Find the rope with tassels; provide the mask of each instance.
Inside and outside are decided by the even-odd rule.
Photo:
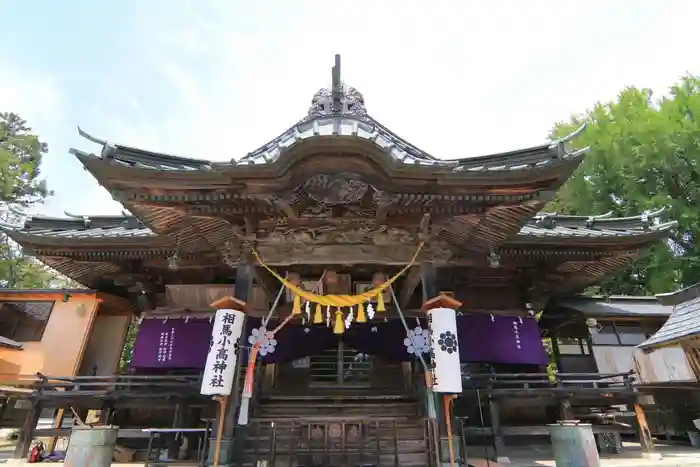
[[[336,308],[336,314],[341,313],[339,309],[342,307],[348,307],[359,306],[374,298],[378,298],[378,311],[384,311],[379,308],[381,296],[383,292],[411,267],[412,267],[425,243],[421,242],[409,263],[396,274],[383,283],[373,289],[357,295],[319,295],[304,290],[300,287],[292,283],[280,275],[267,265],[266,265],[258,253],[254,248],[252,252],[262,267],[263,267],[295,295],[295,301],[293,308],[295,311],[300,312],[301,305],[300,301],[302,298],[307,301],[322,306]],[[320,311],[319,307],[316,307],[316,312]]]

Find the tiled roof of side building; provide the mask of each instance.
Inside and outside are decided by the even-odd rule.
[[[594,297],[577,296],[567,298],[557,301],[557,305],[562,307],[579,311],[587,316],[600,317],[669,317],[674,307],[660,304],[657,298],[653,296],[643,297],[629,296]]]
[[[664,325],[652,336],[646,341],[639,345],[640,348],[647,349],[671,344],[676,342],[681,339],[696,335],[700,335],[700,284],[669,294],[662,294],[658,296],[660,302],[672,305],[673,309],[671,315]]]
[[[666,222],[661,222],[661,217],[664,212],[663,208],[656,211],[643,213],[637,216],[623,217],[613,217],[611,212],[602,215],[584,216],[578,216],[554,213],[541,213],[532,218],[519,232],[514,241],[530,237],[545,238],[594,238],[617,237],[629,237],[643,235],[663,234],[677,225],[676,221]]]

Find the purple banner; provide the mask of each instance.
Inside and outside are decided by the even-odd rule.
[[[457,317],[460,358],[463,363],[470,362],[528,364],[547,364],[548,358],[541,339],[539,326],[534,318],[504,317],[485,314],[471,314]],[[212,324],[209,319],[145,319],[140,325],[130,367],[135,368],[164,368],[203,369],[205,363],[211,337]],[[409,320],[408,325],[413,334],[412,341],[408,340],[401,320],[393,319],[387,322],[360,324],[353,324],[342,337],[347,345],[361,352],[404,361],[415,358],[413,344],[427,357],[427,341],[420,331],[427,329],[425,320]],[[304,326],[288,324],[276,335],[274,346],[268,345],[266,355],[260,357],[264,363],[283,363],[302,357],[315,355],[336,344],[338,338],[325,326]],[[248,339],[253,329],[260,326],[260,318],[249,318],[243,335],[246,346],[250,345]],[[267,329],[274,329],[278,323],[270,323]],[[247,358],[244,349],[241,358]]]
[[[153,318],[143,320],[139,326],[130,366],[136,368],[186,368],[199,369],[204,367],[210,343],[212,328],[212,323],[208,318],[200,319],[171,318],[166,320]]]
[[[526,317],[508,317],[483,314],[457,316],[458,337],[460,350],[460,357],[462,362],[504,363],[521,364],[547,364],[549,358],[544,348],[538,323],[534,318]]]

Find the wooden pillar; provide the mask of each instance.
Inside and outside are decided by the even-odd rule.
[[[233,464],[238,444],[234,436],[237,420],[237,414],[240,402],[240,395],[243,376],[242,366],[243,362],[239,358],[236,363],[235,373],[231,392],[222,421],[218,416],[213,424],[209,442],[208,464],[213,462],[218,424],[223,422],[223,432],[220,451],[219,466],[224,467]],[[253,265],[248,262],[241,262],[236,269],[236,277],[234,289],[234,298],[243,302],[248,303],[251,294],[255,272]],[[237,438],[244,437],[244,429],[236,430]],[[247,340],[246,325],[244,321],[242,339]],[[239,446],[243,447],[242,439]]]
[[[168,459],[177,459],[179,454],[182,434],[174,433],[172,437],[168,441]],[[172,428],[184,428],[186,406],[182,402],[178,402],[176,405],[173,418]]]
[[[53,423],[54,428],[59,429],[62,427],[63,422],[65,415],[65,410],[62,408],[58,409],[54,418],[54,425]],[[49,441],[46,448],[49,453],[54,451],[59,437],[52,437]]]
[[[500,406],[499,401],[489,394],[489,414],[491,425],[495,461],[499,463],[508,463],[510,462],[507,456],[505,456],[505,445],[501,427]]]
[[[637,426],[639,433],[641,447],[643,456],[648,457],[654,457],[652,437],[647,422],[643,408],[637,400],[634,404],[634,409],[636,416]]]
[[[14,453],[14,457],[18,459],[26,459],[34,437],[34,433],[39,420],[42,409],[42,405],[38,400],[34,400],[21,428],[18,440]]]
[[[262,392],[268,392],[274,390],[275,384],[277,365],[275,364],[264,364],[264,377],[262,385]]]
[[[565,398],[560,401],[560,413],[563,420],[574,420],[574,416],[572,407],[570,399]]]
[[[438,295],[437,272],[433,263],[424,262],[420,266],[422,301],[424,303]]]

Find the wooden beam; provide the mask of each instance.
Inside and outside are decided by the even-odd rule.
[[[400,308],[404,310],[408,304],[414,292],[421,280],[421,270],[419,266],[414,266],[407,273],[404,281],[399,293],[398,299]]]
[[[420,273],[422,288],[422,303],[424,303],[438,295],[437,278],[437,271],[433,262],[423,262],[420,266]]]
[[[274,301],[282,284],[263,267],[257,266],[253,268],[253,278],[255,283],[261,286],[267,297],[269,302]]]

